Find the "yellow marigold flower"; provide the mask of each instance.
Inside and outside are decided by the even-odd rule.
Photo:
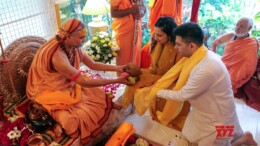
[[[104,42],[105,44],[105,40],[103,38],[100,42],[103,44]]]
[[[93,37],[93,40],[96,41],[99,39],[97,37]]]
[[[112,52],[112,56],[116,57],[117,55],[117,53],[116,52]]]
[[[111,47],[113,46],[113,43],[111,42],[110,41],[108,45]]]
[[[93,56],[92,54],[91,57],[94,61],[95,57],[94,54]]]

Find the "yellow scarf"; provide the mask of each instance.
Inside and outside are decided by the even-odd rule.
[[[152,101],[156,100],[156,95],[159,90],[164,89],[168,89],[171,85],[177,81],[177,82],[173,90],[180,90],[186,83],[193,68],[204,58],[207,53],[207,50],[205,46],[201,46],[190,58],[184,58],[182,59],[175,65],[160,79],[152,86],[144,88],[141,89],[136,91],[135,96],[134,105],[135,103],[136,110],[139,115],[143,115],[147,109],[150,105]],[[180,112],[183,106],[184,102],[176,101],[167,101],[165,106],[162,112],[157,112],[157,116],[159,120],[162,124],[166,125],[177,116]]]
[[[174,44],[170,42],[168,44],[162,45],[158,43],[151,54],[152,64],[151,62],[151,67],[148,69],[142,69],[142,73],[140,76],[140,80],[134,85],[130,86],[126,86],[124,93],[122,97],[122,103],[125,109],[126,108],[127,108],[130,103],[132,103],[134,96],[135,92],[141,88],[145,87],[148,85],[150,86],[160,78],[177,62],[181,59],[180,55],[178,54],[176,49],[174,48]]]

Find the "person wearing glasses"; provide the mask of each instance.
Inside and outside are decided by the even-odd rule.
[[[225,34],[216,39],[213,43],[212,46],[213,51],[216,52],[217,46],[221,44],[226,43],[226,44],[222,58],[222,60],[226,66],[229,72],[231,79],[233,92],[236,97],[236,95],[238,91],[238,89],[248,81],[254,73],[256,69],[258,55],[258,51],[259,45],[257,39],[250,37],[249,31],[252,29],[253,25],[253,21],[251,18],[245,17],[241,17],[237,22],[235,28],[235,32]]]

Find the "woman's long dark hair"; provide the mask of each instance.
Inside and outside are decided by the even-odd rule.
[[[177,26],[177,24],[173,18],[168,16],[163,16],[161,17],[156,21],[155,26],[156,27],[160,28],[163,32],[167,34],[169,41],[173,43],[175,42],[174,31],[174,30]],[[151,48],[150,52],[153,52],[154,48],[155,48],[156,42],[157,41],[153,40],[151,42]],[[152,39],[154,39],[153,37]]]
[[[155,27],[161,28],[162,31],[167,34],[168,37],[170,41],[174,43],[175,39],[174,34],[174,30],[177,26],[177,24],[173,18],[172,17],[164,16],[162,17],[160,17],[157,21],[156,20]]]

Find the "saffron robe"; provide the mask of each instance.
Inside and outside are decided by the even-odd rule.
[[[231,78],[233,93],[236,94],[238,89],[248,81],[254,73],[256,69],[258,53],[258,42],[255,38],[251,38],[250,37],[240,40],[235,40],[227,43],[223,53],[222,60],[226,66],[229,72]]]
[[[135,47],[133,44],[134,36],[135,20],[133,16],[129,14],[130,15],[125,16],[121,18],[115,18],[113,19],[112,28],[115,32],[116,40],[118,47],[119,45],[120,50],[118,51],[118,55],[116,59],[116,64],[119,65],[124,65],[133,62],[139,66],[140,66],[141,58],[142,37],[141,22],[141,20],[138,21],[137,33],[137,37]],[[133,7],[132,6],[129,0],[110,0],[110,3],[111,7],[116,7],[119,9],[117,10],[122,10]]]
[[[59,51],[60,46],[56,38],[52,38],[39,49],[35,55],[29,70],[26,89],[27,94],[28,98],[35,101],[44,107],[53,118],[56,122],[60,124],[64,130],[66,134],[74,138],[80,136],[82,144],[85,144],[89,142],[101,132],[101,126],[105,123],[109,116],[110,112],[112,108],[112,99],[106,96],[106,93],[100,88],[88,88],[82,87],[74,82],[67,79],[60,73],[53,69],[52,64],[52,58],[55,51]],[[62,39],[66,39],[67,35],[77,30],[80,25],[80,21],[74,18],[68,20],[62,25],[60,30],[58,34]],[[79,70],[80,65],[82,58],[82,53],[85,53],[80,49],[75,47],[75,61],[73,65],[75,68]]]

